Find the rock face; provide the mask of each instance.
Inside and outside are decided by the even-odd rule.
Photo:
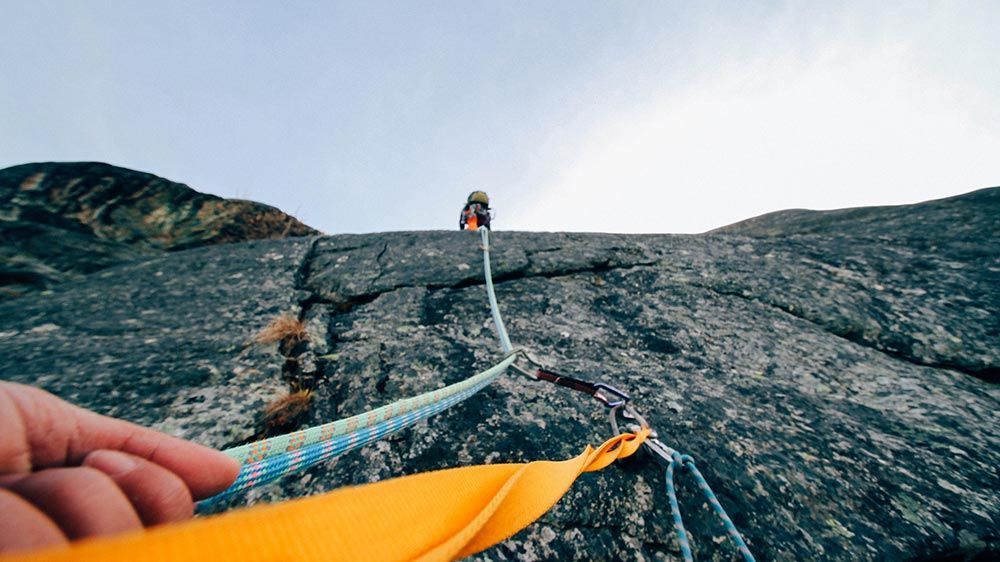
[[[552,368],[626,389],[666,443],[692,455],[760,560],[988,560],[1000,556],[1000,388],[995,384],[1000,357],[1000,244],[998,190],[969,194],[979,229],[952,228],[954,206],[939,203],[871,211],[871,220],[842,220],[821,233],[801,232],[784,220],[785,233],[759,237],[722,233],[693,236],[495,232],[493,265],[500,305],[513,340]],[[79,404],[221,448],[256,434],[266,404],[288,393],[291,380],[314,389],[307,425],[340,418],[460,380],[494,363],[499,355],[483,287],[478,236],[465,232],[414,232],[263,241],[179,252],[105,270],[42,293],[0,303],[0,367],[6,378],[43,387]],[[426,470],[475,463],[567,458],[611,435],[605,409],[585,395],[510,373],[472,399],[412,428],[240,498],[234,504],[273,501]],[[581,477],[554,509],[516,536],[476,556],[476,560],[680,560],[659,463],[645,455]],[[734,560],[734,550],[690,479],[680,476],[679,495],[697,560]],[[250,344],[254,334],[282,313],[305,321],[309,341],[295,348]],[[900,233],[906,228],[938,232],[938,242],[919,248]],[[906,213],[920,218],[909,228]]]
[[[1000,218],[1000,188],[988,188],[963,195],[915,205],[861,208],[822,212],[794,210],[768,214],[716,230],[715,234],[738,234],[762,238],[754,242],[758,248],[775,249],[797,247],[797,257],[813,257],[813,261],[780,263],[782,257],[772,252],[765,255],[787,280],[809,277],[811,282],[774,284],[768,279],[736,281],[731,289],[748,298],[757,299],[824,326],[837,335],[909,361],[961,370],[997,383],[1000,379],[996,346],[1000,325],[995,294],[999,279],[997,265]],[[816,289],[839,295],[836,309],[817,307],[815,296]],[[947,325],[957,312],[968,322],[961,335],[948,332]],[[883,250],[877,253],[863,247],[867,244]],[[985,299],[970,299],[968,295],[983,295]],[[870,269],[867,276],[857,265]],[[823,281],[832,275],[833,284]]]
[[[801,234],[844,235],[866,238],[874,238],[912,245],[921,245],[917,249],[930,249],[946,245],[951,251],[962,249],[976,255],[990,250],[977,242],[1000,228],[1000,216],[987,211],[1000,207],[1000,189],[995,187],[983,189],[957,196],[911,205],[853,208],[829,211],[787,210],[766,214],[717,229],[713,233],[736,234],[758,237],[778,237]]]
[[[249,201],[229,200],[197,192],[187,186],[148,174],[100,163],[85,162],[25,164],[0,170],[0,291],[9,295],[79,277],[109,266],[159,254],[202,246],[263,239],[313,235],[319,233],[275,208]]]

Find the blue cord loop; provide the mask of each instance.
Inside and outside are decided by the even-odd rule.
[[[694,477],[698,486],[721,521],[745,562],[755,562],[755,559],[737,528],[730,518],[707,482],[696,466],[693,457],[678,452],[659,440],[654,430],[643,444],[666,464],[666,486],[670,508],[682,555],[686,562],[693,562],[693,556],[681,514],[674,483],[675,472],[686,468]],[[624,418],[636,421],[643,427],[649,427],[648,421],[631,405],[627,405],[620,410]],[[620,433],[617,421],[618,407],[611,410],[611,424],[615,435]]]
[[[671,462],[666,471],[667,489],[672,513],[674,520],[674,526],[677,531],[682,553],[686,561],[691,562],[693,558],[684,528],[673,483],[674,468],[686,468],[694,477],[698,486],[708,500],[710,505],[722,522],[727,532],[746,562],[755,562],[754,558],[742,536],[701,473],[697,468],[692,457],[673,451]]]

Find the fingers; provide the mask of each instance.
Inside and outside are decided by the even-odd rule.
[[[130,423],[99,415],[74,406],[44,391],[15,383],[0,382],[0,421],[6,429],[0,440],[0,472],[27,472],[33,469],[78,464],[92,451],[103,449],[120,450],[156,463],[179,476],[185,483],[194,497],[200,499],[224,490],[236,477],[240,468],[236,461],[215,450]]]
[[[102,416],[76,407],[38,389],[0,381],[0,479],[0,551],[58,544],[91,536],[115,534],[151,525],[182,520],[193,515],[193,498],[206,497],[223,490],[236,478],[240,468],[236,461],[217,451],[126,422]],[[80,465],[73,468],[48,468]]]
[[[27,472],[32,469],[32,459],[31,450],[27,440],[27,430],[25,423],[13,398],[7,390],[11,387],[10,383],[0,383],[0,425],[4,430],[0,437],[0,473]]]
[[[84,461],[83,465],[99,470],[112,479],[130,501],[145,526],[185,520],[193,515],[193,503],[191,494],[181,478],[163,467],[135,456],[115,451],[100,450],[89,453]]]
[[[8,489],[28,501],[55,523],[69,539],[77,539],[91,536],[113,534],[141,528],[141,521],[127,498],[110,477],[95,469],[87,467],[50,469],[28,475],[9,485]]]
[[[53,469],[27,474],[0,477],[0,510],[5,522],[0,527],[0,552],[59,544],[71,539],[118,533],[139,528],[143,525],[152,525],[189,519],[193,512],[192,498],[184,481],[168,470],[152,462],[122,452],[102,450],[91,453],[84,459],[84,467]]]
[[[66,543],[67,539],[60,529],[43,513],[31,503],[8,490],[0,488],[0,511],[3,515],[4,522],[0,527],[0,553],[8,552],[16,550],[33,549]]]
[[[92,412],[78,409],[81,430],[81,438],[74,454],[82,457],[94,450],[102,449],[119,450],[155,463],[175,474],[184,482],[194,498],[201,499],[222,491],[234,481],[239,471],[239,464],[233,459],[216,450],[123,421],[98,415]]]

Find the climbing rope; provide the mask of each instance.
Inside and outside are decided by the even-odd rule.
[[[482,246],[484,261],[484,274],[487,293],[492,315],[501,345],[502,350],[505,354],[512,352],[512,346],[502,318],[499,309],[494,289],[492,278],[490,251],[490,231],[487,227],[479,229],[481,234]]]
[[[347,418],[228,449],[222,451],[241,463],[257,462],[267,458],[340,436],[352,433],[411,412],[467,391],[472,388],[482,388],[484,382],[488,384],[502,373],[514,360],[513,356],[508,356],[504,360],[483,372],[443,388],[427,392],[414,397],[406,398],[370,411]]]
[[[519,352],[514,351],[500,313],[492,280],[489,229],[480,228],[484,264],[484,277],[491,312],[505,358],[488,370],[446,387],[409,398],[351,417],[228,449],[223,452],[240,462],[241,468],[238,477],[231,486],[219,494],[198,503],[197,511],[201,513],[209,512],[234,495],[273,481],[286,475],[302,471],[312,466],[382,438],[438,413],[468,398],[491,383],[513,364]]]
[[[705,479],[697,468],[691,456],[681,454],[661,441],[653,430],[643,444],[666,464],[666,485],[671,512],[681,551],[686,562],[693,562],[693,557],[677,499],[674,483],[675,468],[687,468],[694,476],[699,487],[722,522],[743,558],[745,562],[756,562],[746,543]],[[617,418],[619,411],[627,419],[635,420],[639,425],[629,426],[630,430],[640,427],[649,429],[650,425],[632,404],[611,407],[610,420],[613,433],[620,434]]]
[[[402,410],[402,402],[421,404],[401,415],[386,419],[374,414],[375,410],[358,416],[312,428],[316,436],[310,444],[302,445],[303,437],[281,436],[270,443],[266,440],[252,446],[249,451],[238,451],[244,460],[237,478],[229,488],[217,495],[198,503],[198,512],[208,512],[233,495],[270,482],[289,474],[302,471],[312,466],[382,438],[438,413],[466,399],[490,384],[512,364],[516,357],[512,354],[496,365],[480,374],[445,388],[389,405],[380,409],[382,413]],[[272,451],[273,443],[287,443],[285,451]],[[350,428],[361,423],[360,429],[354,431],[334,433],[346,427]],[[230,450],[225,453],[235,456]]]
[[[694,476],[698,486],[708,500],[711,507],[721,520],[727,532],[736,545],[745,562],[755,562],[754,558],[737,528],[730,518],[705,479],[697,468],[692,457],[688,455],[683,455],[673,450],[666,471],[666,486],[675,529],[677,533],[682,554],[686,562],[693,562],[693,557],[681,514],[674,485],[674,470],[686,468]]]

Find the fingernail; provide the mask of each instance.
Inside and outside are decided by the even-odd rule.
[[[136,468],[137,463],[130,455],[115,451],[105,450],[101,450],[90,453],[85,460],[84,464],[101,471],[113,478],[124,474]]]

